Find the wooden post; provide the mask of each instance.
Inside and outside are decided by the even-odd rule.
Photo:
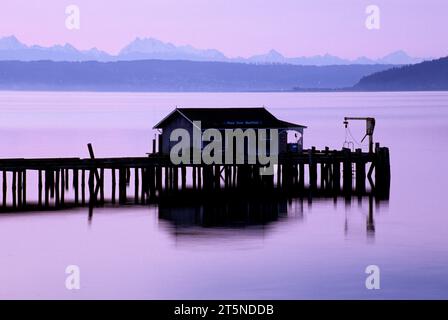
[[[96,171],[96,169],[91,168],[89,171],[88,185],[89,191],[89,206],[94,206],[92,205],[96,202],[95,185],[95,175],[94,171]]]
[[[49,196],[50,190],[50,183],[49,178],[50,180],[50,174],[49,170],[45,170],[45,202],[45,206],[48,207],[49,205],[49,200],[50,194]]]
[[[155,198],[156,194],[156,172],[156,168],[157,167],[151,166],[147,169],[147,179],[149,186],[149,197],[151,198]]]
[[[40,208],[42,205],[42,189],[43,185],[42,176],[42,170],[39,170],[38,173],[38,204]]]
[[[27,180],[26,173],[27,173],[26,169],[22,171],[23,176],[22,183],[22,188],[23,206],[26,206],[27,200]]]
[[[216,189],[220,189],[221,172],[220,167],[219,165],[215,165],[214,168],[214,188]]]
[[[12,198],[13,208],[15,208],[17,204],[16,203],[16,191],[17,187],[16,176],[16,171],[12,171]]]
[[[299,175],[298,186],[300,190],[303,190],[304,188],[305,172],[305,167],[303,162],[300,162],[299,165]]]
[[[196,190],[197,181],[195,180],[197,180],[196,173],[196,167],[194,166],[190,167],[192,168],[192,184],[193,190]]]
[[[186,167],[187,166],[183,165],[181,167],[181,189],[184,190],[186,189]]]
[[[88,147],[90,158],[91,160],[95,159],[95,157],[92,145],[91,143],[88,143]],[[100,183],[100,177],[97,168],[95,167],[94,171],[94,175],[96,179],[97,183]],[[97,193],[93,190],[92,191],[93,193]],[[92,181],[93,185],[94,187],[94,181]],[[90,173],[89,174],[89,180],[90,178]],[[90,185],[90,180],[89,182],[89,187]],[[96,194],[95,195],[96,197]]]
[[[100,200],[101,204],[104,204],[104,198],[105,200],[104,193],[104,168],[102,168],[104,167],[100,168]]]
[[[81,191],[82,201],[82,205],[85,205],[86,200],[85,193],[85,169],[82,169],[81,178]]]
[[[332,182],[334,192],[337,193],[340,191],[340,162],[337,158],[337,157],[336,153],[333,160],[333,179],[332,177],[333,184]]]
[[[359,194],[361,194],[365,192],[365,182],[366,174],[365,163],[361,158],[362,154],[362,150],[360,149],[356,149],[356,189]]]
[[[60,182],[60,178],[59,176],[60,170],[58,169],[56,170],[55,171],[55,206],[58,207],[59,205],[59,194],[60,188],[63,189],[63,184],[61,188]]]
[[[172,167],[173,173],[173,180],[172,178],[173,184],[173,189],[177,191],[177,190],[179,186],[179,168],[177,167]]]
[[[310,153],[309,158],[309,170],[310,188],[312,189],[316,189],[317,187],[317,166],[315,158],[316,148],[313,146]]]
[[[18,207],[20,208],[22,204],[22,171],[20,170],[16,172],[18,178],[17,187],[17,197]]]
[[[130,167],[126,167],[125,171],[126,173],[126,186],[129,186],[130,182],[131,171]]]
[[[64,205],[65,192],[66,180],[67,182],[66,178],[67,174],[66,176],[67,171],[63,169],[60,170],[61,178],[61,188],[60,186],[61,193],[61,197],[60,201],[61,205]]]
[[[65,189],[68,190],[69,190],[69,170],[67,167],[65,170]]]
[[[376,144],[375,167],[375,191],[376,195],[383,199],[387,199],[389,197],[390,189],[390,181],[391,177],[390,170],[390,163],[389,148],[380,148],[378,143]]]
[[[281,179],[282,171],[281,164],[279,163],[277,163],[277,186],[278,188],[281,187]]]
[[[50,178],[49,180],[50,192],[50,198],[53,199],[55,195],[55,174],[54,170],[49,170],[49,174]]]
[[[116,175],[115,168],[113,168],[111,169],[112,183],[112,192],[111,196],[112,200],[112,204],[115,204],[116,200],[115,201],[116,195]]]
[[[77,169],[73,169],[73,182],[75,206],[79,204],[79,185],[78,187],[79,181],[78,183],[79,177],[79,170]]]
[[[121,204],[125,204],[127,201],[126,189],[127,185],[127,168],[120,168],[119,171],[119,203]]]
[[[160,192],[162,189],[162,168],[161,166],[157,166],[155,167],[156,175],[156,189]]]
[[[164,185],[165,183],[164,189],[167,190],[171,187],[170,186],[169,180],[170,182],[169,175],[169,168],[170,167],[166,166],[164,168],[164,178],[165,182]]]
[[[2,187],[3,197],[3,202],[2,200],[3,207],[6,207],[7,203],[7,172],[4,170],[2,174],[3,174],[3,183]]]
[[[138,204],[139,202],[139,169],[140,168],[136,167],[134,169],[134,174],[135,184],[134,188],[135,193],[134,198],[135,204]],[[142,180],[142,186],[144,185],[143,181],[143,177]],[[143,195],[143,192],[142,193]]]
[[[320,187],[323,191],[325,189],[326,183],[326,177],[325,179],[326,173],[326,166],[324,162],[324,160],[322,160],[321,164],[320,162],[321,174],[321,178]]]

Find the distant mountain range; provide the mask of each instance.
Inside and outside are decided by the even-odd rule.
[[[151,59],[164,60],[178,60],[203,61],[252,63],[259,64],[288,64],[309,66],[342,65],[371,65],[375,64],[402,65],[419,63],[427,59],[411,57],[403,51],[397,51],[378,59],[372,59],[365,57],[360,57],[354,60],[345,59],[327,54],[308,57],[296,57],[290,58],[284,56],[276,50],[272,50],[265,54],[257,55],[247,58],[229,58],[219,51],[212,49],[198,49],[191,46],[178,46],[152,38],[137,38],[121,50],[116,56],[95,48],[88,50],[79,50],[69,44],[44,47],[36,45],[28,46],[22,43],[14,36],[0,38],[0,60],[36,61],[41,60],[64,61],[99,61],[103,62],[145,60]]]
[[[448,90],[448,57],[444,57],[436,60],[428,61],[413,65],[391,68],[391,69],[379,72],[363,77],[354,87],[355,90],[366,91],[425,91]]]

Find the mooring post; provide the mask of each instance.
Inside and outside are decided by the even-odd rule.
[[[391,177],[390,170],[390,160],[389,149],[384,147],[380,148],[379,143],[377,143],[375,150],[376,154],[375,159],[375,188],[376,194],[380,197],[384,199],[389,197],[390,187],[390,181]]]

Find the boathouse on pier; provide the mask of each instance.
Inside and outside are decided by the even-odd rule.
[[[223,138],[225,129],[242,129],[243,131],[247,129],[253,129],[258,134],[258,129],[266,129],[267,135],[267,145],[268,147],[272,138],[269,134],[269,129],[278,129],[278,148],[279,154],[284,154],[289,152],[298,153],[303,150],[303,131],[306,126],[279,120],[264,107],[256,108],[177,108],[154,126],[154,129],[158,129],[160,133],[158,139],[158,153],[166,155],[170,153],[171,148],[178,142],[169,140],[173,130],[181,128],[188,131],[192,140],[194,123],[199,120],[201,133],[208,129],[216,129],[221,131]],[[223,152],[229,148],[227,139],[223,145]],[[257,145],[257,156],[259,151]],[[202,148],[206,145],[202,144]],[[249,152],[245,149],[245,153]]]

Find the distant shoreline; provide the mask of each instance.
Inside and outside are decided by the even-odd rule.
[[[21,92],[52,93],[75,93],[79,92],[92,93],[199,93],[210,94],[229,93],[227,94],[236,93],[391,93],[424,92],[442,92],[440,93],[448,92],[448,88],[447,90],[360,90],[330,89],[326,90],[322,89],[292,90],[280,90],[251,91],[146,91],[116,90],[69,90],[65,89],[61,90],[48,90],[44,89],[40,90],[32,89],[0,89],[0,93],[12,92],[16,93]]]

